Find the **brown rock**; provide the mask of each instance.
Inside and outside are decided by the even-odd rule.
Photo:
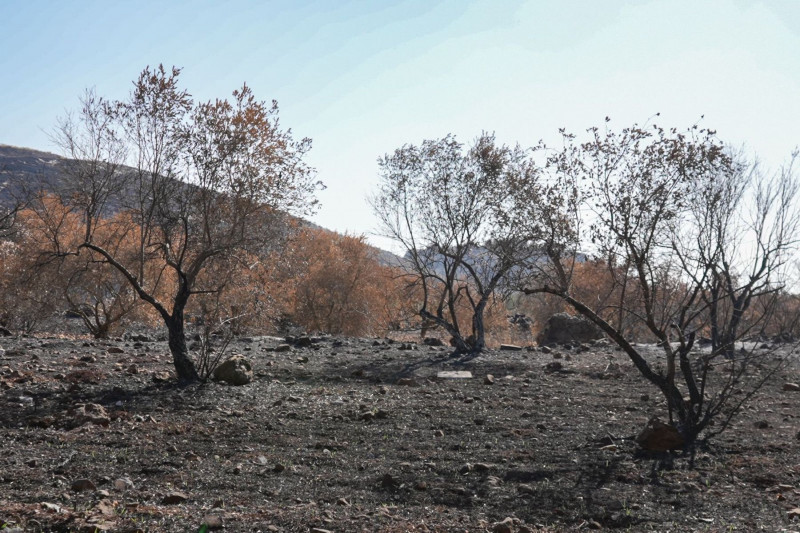
[[[106,500],[102,500],[96,505],[94,509],[100,514],[105,517],[113,517],[115,514],[115,509],[113,503]]]
[[[110,521],[94,520],[90,519],[88,522],[82,525],[76,530],[73,530],[79,533],[94,533],[109,532],[115,530],[116,524]]]
[[[124,350],[118,347],[112,346],[107,349],[108,354],[121,354],[125,353]]]
[[[483,463],[477,463],[472,466],[472,468],[475,472],[483,474],[488,473],[491,469],[490,465]]]
[[[487,385],[493,385],[495,381],[495,379],[493,375],[491,374],[487,374],[484,379],[484,384]]]
[[[554,361],[547,363],[545,366],[545,370],[549,372],[558,372],[562,370],[563,370],[563,364],[559,361]]]
[[[96,486],[91,480],[87,479],[79,479],[72,482],[71,488],[74,492],[78,492],[91,491],[96,490]]]
[[[40,417],[34,417],[28,420],[28,424],[33,427],[44,428],[46,429],[55,425],[56,421],[55,417],[48,415]]]
[[[188,500],[188,495],[182,492],[178,491],[173,491],[165,496],[162,500],[162,503],[166,505],[173,505],[182,503]]]
[[[252,365],[248,359],[241,355],[237,354],[226,360],[216,368],[213,374],[215,380],[221,381],[238,386],[245,385],[251,382],[253,378],[253,374]]]
[[[800,391],[800,384],[794,383],[785,383],[783,386],[783,391],[787,391],[794,392]]]
[[[399,386],[409,386],[414,387],[419,386],[418,382],[415,379],[411,378],[401,378],[397,380],[396,384]]]
[[[517,490],[522,494],[535,495],[536,491],[532,485],[528,484],[521,484],[517,486]]]
[[[114,480],[112,484],[115,490],[122,492],[123,491],[130,490],[134,488],[134,484],[130,479],[125,477],[126,478],[119,478]]]
[[[385,473],[381,478],[380,482],[382,487],[389,488],[397,487],[401,484],[395,477],[388,473]]]
[[[203,523],[208,526],[208,530],[219,530],[224,528],[223,520],[221,516],[214,514],[208,514],[203,519]]]
[[[647,425],[637,437],[636,442],[644,449],[650,451],[666,451],[680,448],[684,446],[685,440],[678,430],[673,426],[662,422],[657,418],[652,418]]]
[[[78,404],[67,413],[68,420],[67,425],[71,427],[78,427],[89,423],[105,427],[109,425],[111,421],[104,407],[98,404],[88,403],[90,404]]]
[[[513,525],[514,523],[512,517],[508,517],[503,520],[499,522],[493,524],[492,529],[492,533],[513,533]]]
[[[157,372],[153,373],[152,378],[152,382],[160,383],[167,382],[171,380],[171,374],[166,371],[161,372]]]

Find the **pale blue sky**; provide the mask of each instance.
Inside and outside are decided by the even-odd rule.
[[[315,221],[332,229],[366,234],[377,225],[365,200],[377,181],[376,158],[404,144],[454,133],[467,142],[483,131],[495,131],[500,141],[532,145],[540,139],[554,140],[559,126],[577,131],[598,124],[609,115],[618,126],[645,121],[659,111],[663,125],[686,127],[705,114],[704,125],[717,129],[724,141],[746,145],[774,167],[780,164],[800,142],[800,0],[714,0],[386,1],[74,1],[0,0],[0,143],[55,151],[47,136],[57,117],[76,105],[83,88],[94,87],[104,96],[121,99],[144,66],[162,64],[183,67],[183,85],[199,100],[227,95],[245,80],[262,100],[278,99],[283,125],[315,141],[309,159],[329,188],[321,195],[323,206]]]

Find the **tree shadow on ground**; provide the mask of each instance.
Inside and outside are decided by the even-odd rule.
[[[22,389],[14,392],[20,402],[14,406],[0,411],[0,427],[13,428],[32,426],[45,427],[53,426],[60,427],[69,425],[67,413],[78,404],[97,404],[103,406],[110,414],[117,410],[123,410],[130,415],[152,413],[154,407],[167,404],[175,411],[179,411],[189,400],[182,397],[188,393],[197,393],[204,389],[205,384],[197,384],[188,387],[175,382],[149,384],[139,387],[124,388],[119,386],[105,387],[73,385],[67,388],[57,389],[48,388]]]

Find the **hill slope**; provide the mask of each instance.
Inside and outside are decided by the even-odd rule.
[[[40,188],[46,190],[57,190],[62,177],[62,172],[67,160],[59,155],[28,148],[0,144],[0,206],[9,205],[12,201],[12,192],[8,185],[9,177],[13,175],[21,179],[26,186],[33,188]],[[401,263],[401,259],[387,250],[375,248],[376,257],[381,264],[394,266]],[[314,228],[324,229],[311,222],[304,220],[303,225]]]

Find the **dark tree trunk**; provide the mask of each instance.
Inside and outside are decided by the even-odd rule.
[[[473,335],[474,341],[472,347],[472,351],[476,353],[483,351],[485,348],[485,334],[484,313],[486,305],[486,300],[482,300],[474,310],[473,321]]]
[[[168,333],[168,342],[178,380],[183,383],[191,383],[200,381],[200,377],[193,362],[189,354],[186,342],[183,314],[176,314],[167,321]]]
[[[104,323],[96,325],[95,329],[92,333],[95,339],[108,339],[110,334],[110,323]]]

